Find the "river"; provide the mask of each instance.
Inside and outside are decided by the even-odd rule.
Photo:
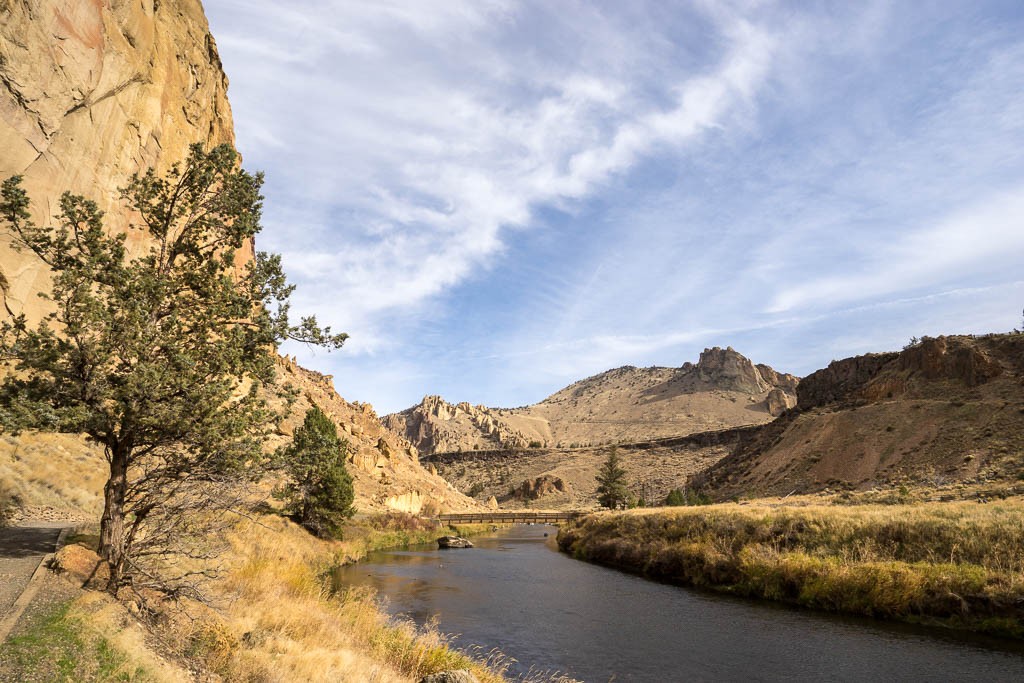
[[[474,539],[477,548],[465,550],[414,549],[373,553],[364,562],[338,570],[337,582],[376,587],[392,614],[404,615],[421,624],[436,616],[441,631],[458,635],[456,646],[480,645],[486,652],[495,647],[518,662],[508,671],[514,676],[533,670],[559,671],[590,683],[700,681],[1024,681],[1024,645],[941,630],[837,616],[717,595],[663,584],[572,559],[558,552],[554,544],[555,527],[519,526]]]

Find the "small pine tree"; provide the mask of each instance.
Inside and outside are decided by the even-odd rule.
[[[682,506],[687,505],[687,500],[685,494],[678,488],[671,490],[667,496],[664,503],[667,506]]]
[[[345,467],[344,459],[347,443],[338,438],[336,426],[319,407],[313,406],[307,412],[302,426],[296,429],[292,443],[279,449],[278,454],[289,477],[288,482],[276,492],[276,496],[286,501],[285,509],[305,527],[322,538],[340,537],[342,522],[354,514],[354,492],[352,480]]]
[[[602,465],[596,478],[599,484],[597,491],[600,505],[609,509],[625,508],[629,497],[629,493],[626,484],[626,470],[622,468],[616,447],[611,447],[607,460]]]
[[[682,489],[676,488],[669,492],[664,503],[667,506],[698,506],[711,504],[711,499],[706,495],[692,489]]]

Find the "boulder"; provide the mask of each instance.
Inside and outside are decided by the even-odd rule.
[[[475,546],[467,539],[457,536],[444,536],[437,539],[439,549],[471,548]]]

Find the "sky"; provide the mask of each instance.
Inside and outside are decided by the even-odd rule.
[[[500,408],[531,404],[578,379],[620,366],[680,366],[711,346],[731,346],[751,359],[802,376],[849,355],[898,349],[920,335],[1005,331],[1022,326],[1024,266],[1024,4],[1008,1],[865,2],[477,0],[206,0],[205,7],[229,82],[237,142],[248,169],[266,172],[264,226],[257,249],[279,253],[296,290],[292,310],[352,335],[340,352],[286,345],[304,366],[332,375],[342,397],[372,403],[379,414],[405,409],[429,394]]]

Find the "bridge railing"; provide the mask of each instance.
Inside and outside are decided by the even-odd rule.
[[[587,513],[579,511],[551,512],[485,512],[441,514],[436,517],[438,521],[448,523],[545,523],[568,522]]]

